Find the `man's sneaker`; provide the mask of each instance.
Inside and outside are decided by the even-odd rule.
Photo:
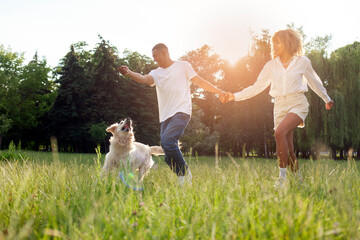
[[[286,179],[281,177],[279,177],[275,183],[274,186],[275,190],[281,189],[284,188],[286,181]]]
[[[188,175],[185,177],[187,177],[186,181],[191,185],[192,185],[192,175],[190,170],[188,170]]]
[[[178,182],[180,186],[183,186],[185,181],[185,176],[178,176]]]
[[[181,176],[178,177],[178,181],[180,186],[184,186],[182,185],[186,184],[192,185],[192,176],[190,170],[189,170],[187,175]]]
[[[303,182],[302,176],[300,175],[298,175],[297,180],[299,184],[302,184]]]

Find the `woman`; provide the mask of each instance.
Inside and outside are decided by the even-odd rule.
[[[307,85],[325,102],[326,109],[329,110],[333,107],[333,102],[327,93],[320,79],[312,67],[310,60],[303,55],[303,51],[302,42],[297,32],[291,29],[281,30],[275,33],[272,38],[272,60],[266,63],[259,75],[256,82],[251,86],[237,93],[228,93],[227,98],[228,101],[234,100],[239,101],[251,98],[264,90],[271,84],[269,94],[275,99],[274,106],[274,124],[277,153],[280,171],[278,180],[275,185],[276,188],[282,187],[286,178],[286,168],[289,164],[291,169],[294,173],[299,170],[298,161],[294,153],[293,136],[293,132],[296,127],[304,127],[305,119],[308,113],[308,102],[304,94],[308,90]]]

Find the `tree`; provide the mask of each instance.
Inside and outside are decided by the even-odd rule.
[[[182,146],[184,151],[189,151],[190,148],[192,148],[192,152],[201,155],[214,155],[215,145],[219,140],[219,133],[216,131],[210,132],[210,128],[204,124],[201,120],[204,114],[201,109],[196,107],[193,111],[192,117],[189,123],[181,140]]]
[[[139,141],[143,141],[148,144],[158,144],[159,138],[159,129],[155,89],[122,78],[116,68],[121,64],[126,64],[135,71],[147,73],[156,66],[148,57],[142,56],[135,52],[125,51],[125,57],[121,59],[117,56],[117,49],[100,37],[100,41],[92,52],[83,50],[86,43],[81,42],[75,46],[71,46],[70,52],[65,57],[58,69],[58,78],[57,83],[59,84],[58,95],[51,113],[52,129],[58,138],[61,149],[65,151],[79,151],[92,152],[97,143],[103,145],[100,149],[107,149],[108,145],[107,141],[103,141],[103,137],[107,136],[105,130],[107,126],[126,117],[131,117],[136,125],[136,136]],[[98,134],[102,126],[104,134]]]
[[[18,91],[19,91],[21,101],[20,102],[19,107],[21,114],[20,113],[17,120],[14,124],[14,126],[19,133],[17,138],[24,140],[23,142],[35,141],[35,148],[37,151],[40,141],[44,141],[39,134],[35,134],[42,128],[38,127],[42,124],[43,118],[50,110],[55,99],[56,94],[54,92],[54,84],[50,79],[49,74],[52,70],[47,65],[46,59],[39,60],[36,52],[34,57],[28,64],[23,67],[21,75],[21,79]]]
[[[331,155],[333,159],[336,159],[336,151],[344,149],[346,143],[349,141],[348,136],[349,129],[347,129],[348,125],[347,124],[349,116],[347,113],[348,109],[346,105],[346,99],[342,93],[337,90],[331,90],[329,93],[336,105],[331,111],[322,110],[324,118],[324,128],[323,126],[324,131],[323,138],[326,145],[330,147],[331,151]]]
[[[248,141],[248,127],[250,122],[249,119],[250,113],[248,106],[247,107],[248,102],[243,101],[241,102],[230,102],[226,104],[223,104],[219,110],[219,116],[217,119],[216,130],[220,133],[219,152],[231,152],[234,156],[238,156],[242,154],[242,150]],[[248,56],[241,59],[233,66],[228,63],[224,63],[224,77],[220,84],[220,88],[226,91],[233,92],[237,92],[243,89],[250,75],[248,68]]]
[[[111,46],[109,42],[107,42],[102,39],[94,51],[93,61],[91,71],[94,81],[91,98],[92,101],[91,116],[92,123],[96,124],[103,121],[109,124],[116,122],[126,117],[130,117],[134,123],[137,140],[148,144],[159,144],[159,134],[158,111],[155,89],[151,87],[137,83],[133,81],[122,78],[117,71],[118,66],[124,64],[128,65],[133,71],[146,74],[156,67],[154,63],[151,59],[136,52],[125,50],[123,58],[118,58],[116,48]]]
[[[330,88],[334,90],[335,96],[341,100],[338,107],[337,101],[335,107],[340,109],[342,118],[337,123],[345,126],[341,128],[345,130],[344,137],[344,146],[339,145],[336,149],[341,149],[340,153],[347,151],[351,148],[356,149],[359,156],[360,150],[360,116],[358,112],[360,108],[360,97],[358,93],[360,89],[360,42],[354,42],[354,43],[338,49],[333,52],[330,57],[331,77],[328,82]],[[337,127],[332,131],[338,131]]]
[[[120,76],[117,71],[118,63],[118,56],[116,55],[117,51],[115,47],[111,46],[109,42],[104,40],[100,35],[99,37],[101,41],[97,44],[92,57],[90,68],[90,74],[93,80],[90,91],[89,99],[90,103],[87,113],[91,123],[95,123],[95,124],[103,122],[112,123],[118,121],[120,116],[125,113],[126,105],[124,97],[126,94],[122,85]]]
[[[7,118],[7,116],[3,114],[1,115],[0,116],[0,151],[1,149],[2,137],[7,133],[9,129],[11,129],[12,120]]]
[[[79,56],[75,53],[74,46],[71,46],[69,51],[61,63],[60,71],[58,73],[59,78],[56,82],[60,85],[58,90],[58,94],[53,107],[50,113],[51,125],[52,132],[57,138],[59,143],[60,149],[79,152],[89,148],[89,136],[86,125],[88,116],[87,117],[88,108],[90,104],[88,100],[90,92],[88,88],[92,86],[92,80],[85,71],[84,67],[80,63]]]
[[[205,45],[199,49],[189,52],[185,55],[179,58],[184,61],[188,61],[192,66],[198,75],[215,85],[219,85],[219,83],[224,76],[223,69],[223,61],[218,54],[214,53],[212,48],[207,45]],[[209,93],[198,87],[194,84],[191,85],[191,90],[193,98],[193,104],[198,106],[204,113],[202,120],[206,125],[210,127],[210,131],[214,131],[215,118],[219,115],[218,110],[222,104],[220,102],[213,93]]]
[[[23,54],[14,53],[9,50],[5,50],[1,45],[0,50],[1,67],[0,76],[0,114],[5,116],[11,123],[11,128],[7,130],[6,141],[16,140],[19,141],[23,139],[25,143],[36,140],[34,139],[40,134],[34,134],[33,130],[42,124],[42,117],[47,114],[54,100],[53,84],[49,79],[49,74],[51,70],[47,65],[46,60],[39,60],[36,52],[33,58],[27,65],[23,66]]]
[[[304,133],[300,133],[301,130],[295,131],[296,138],[295,136],[296,141],[294,144],[298,152],[302,152],[304,157],[309,157],[309,154],[314,156],[322,150],[318,147],[321,146],[325,143],[324,134],[325,129],[324,128],[325,112],[324,103],[322,99],[314,92],[309,88],[309,90],[306,94],[308,101],[310,105],[308,115],[305,121],[305,129]],[[330,68],[329,67],[328,60],[325,55],[325,52],[320,49],[313,49],[307,56],[311,61],[312,66],[319,76],[323,82],[324,85],[327,89],[327,82],[330,77],[329,72]]]
[[[100,122],[102,123],[95,124],[91,124],[90,127],[89,132],[91,136],[97,143],[98,144],[102,145],[103,144],[106,148],[108,144],[106,144],[107,135],[105,131],[104,131],[107,127],[108,125],[104,122]],[[105,149],[105,152],[109,151],[107,150],[109,149]]]
[[[249,123],[251,122],[249,135],[253,136],[254,139],[253,148],[259,149],[258,150],[260,156],[268,157],[269,146],[269,142],[274,141],[273,136],[273,104],[271,101],[271,97],[269,94],[269,87],[267,89],[254,98],[249,100],[249,108],[252,109],[251,117]],[[262,70],[264,65],[271,59],[271,37],[268,30],[263,30],[260,36],[254,34],[252,37],[252,45],[249,54],[248,68],[250,73],[251,86],[256,81],[258,76]]]
[[[20,102],[20,95],[18,90],[20,83],[20,75],[24,59],[23,57],[23,53],[19,53],[13,52],[10,48],[6,49],[0,44],[0,113],[1,119],[3,126],[0,134],[0,138],[3,139],[3,136],[8,133],[11,134],[12,125],[17,117],[20,113],[18,106]]]
[[[155,88],[142,84],[137,83],[127,78],[122,80],[121,85],[124,93],[123,97],[126,109],[122,116],[123,117],[131,117],[135,127],[137,141],[152,145],[158,145],[160,140],[160,133],[158,107]],[[119,61],[119,65],[126,65],[134,71],[143,74],[147,74],[158,66],[147,56],[129,50],[125,50],[123,54],[124,56]]]
[[[240,102],[230,103],[223,106],[221,111],[222,119],[219,123],[217,130],[221,133],[221,142],[227,141],[230,144],[229,149],[236,156],[242,153],[244,146],[247,152],[251,150],[256,150],[260,156],[268,157],[269,153],[273,151],[274,142],[273,135],[273,123],[271,98],[268,93],[268,89],[253,98]],[[268,31],[264,30],[260,36],[252,34],[252,45],[248,55],[237,62],[234,67],[227,64],[224,69],[225,77],[221,83],[221,87],[226,90],[232,92],[238,92],[249,86],[253,85],[266,62],[270,60],[270,36]]]

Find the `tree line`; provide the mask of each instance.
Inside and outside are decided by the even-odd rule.
[[[100,144],[103,151],[107,151],[109,135],[105,131],[106,127],[126,117],[132,117],[134,124],[136,140],[151,145],[160,144],[157,100],[155,88],[139,84],[121,76],[116,69],[120,65],[126,64],[134,71],[146,74],[157,67],[150,57],[125,49],[121,57],[116,47],[99,36],[99,41],[93,49],[89,50],[85,41],[71,44],[69,51],[55,68],[49,68],[45,58],[39,59],[37,52],[29,63],[25,65],[23,54],[14,52],[0,45],[0,148],[6,148],[12,140],[20,148],[45,151],[50,149],[50,137],[56,136],[60,151],[69,152],[94,152],[94,148]],[[326,54],[332,36],[320,37],[307,41],[302,28],[298,28],[305,43],[306,55],[312,62],[314,68],[322,80],[330,96],[335,101],[335,107],[330,111],[325,110],[323,101],[310,90],[307,94],[310,106],[305,128],[295,132],[295,149],[298,156],[306,158],[319,156],[321,152],[330,151],[332,158],[344,158],[348,150],[360,153],[360,118],[357,113],[360,102],[360,43],[356,42]],[[256,97],[245,101],[222,104],[214,95],[192,85],[193,105],[193,115],[182,139],[183,151],[201,155],[212,155],[217,142],[221,154],[229,153],[234,156],[243,156],[274,157],[276,153],[273,126],[273,103],[267,89]],[[237,92],[253,84],[265,63],[271,59],[270,37],[269,30],[263,30],[260,35],[252,34],[252,43],[247,55],[241,58],[233,65],[221,58],[207,45],[182,55],[181,60],[189,61],[199,75],[226,91]]]

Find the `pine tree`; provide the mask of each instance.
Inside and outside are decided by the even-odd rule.
[[[90,120],[90,122],[95,124],[103,122],[112,123],[117,122],[121,116],[125,116],[125,112],[127,104],[125,97],[126,93],[123,88],[120,76],[117,70],[117,65],[118,57],[116,54],[116,48],[110,45],[111,44],[100,37],[101,41],[97,46],[94,51],[90,68],[90,73],[93,80],[89,96],[90,107],[87,110],[87,114]]]
[[[129,79],[122,79],[121,86],[123,89],[124,95],[123,97],[126,110],[125,111],[126,115],[122,117],[131,117],[135,125],[136,137],[137,141],[152,145],[158,145],[160,141],[160,128],[158,110],[158,106],[155,87],[151,87],[146,85],[137,83]],[[156,64],[148,57],[140,54],[136,52],[132,52],[128,50],[124,50],[124,57],[120,59],[119,64],[123,64],[129,66],[130,69],[141,74],[148,74],[151,70],[156,68]]]
[[[88,149],[89,137],[86,124],[88,120],[88,110],[89,104],[87,100],[89,97],[89,89],[92,85],[92,80],[86,73],[84,68],[80,64],[78,55],[75,53],[73,45],[70,50],[62,61],[58,80],[55,82],[59,84],[58,94],[50,114],[51,124],[51,129],[57,138],[61,149],[67,151],[72,151],[79,152]]]

